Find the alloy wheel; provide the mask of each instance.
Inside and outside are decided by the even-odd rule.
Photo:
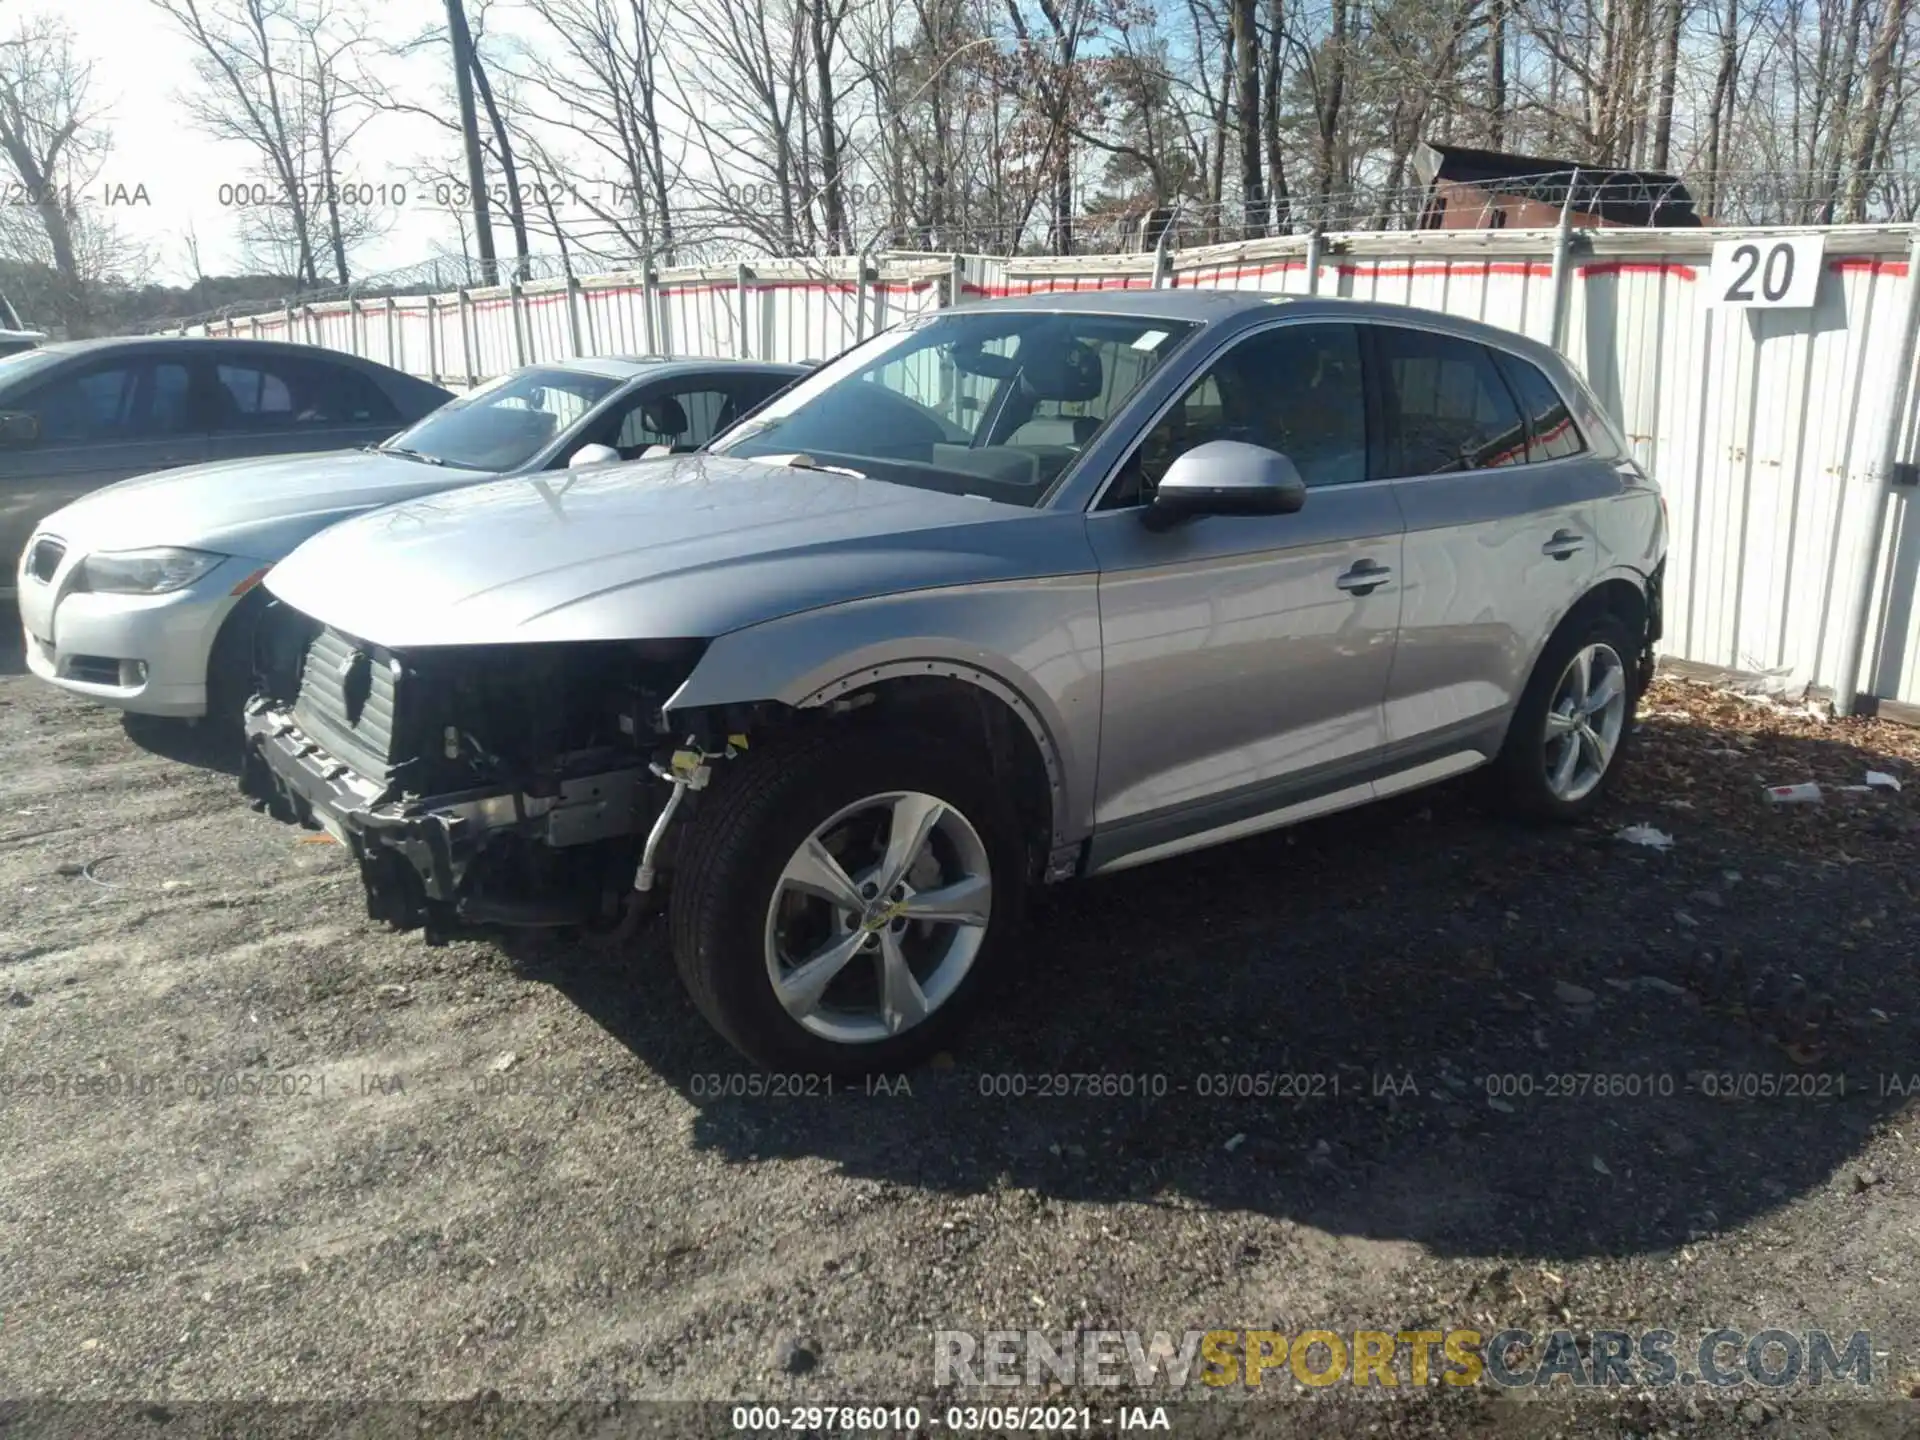
[[[1562,803],[1576,803],[1588,795],[1603,781],[1618,749],[1627,716],[1629,688],[1626,668],[1615,649],[1602,641],[1585,646],[1573,656],[1557,686],[1547,714],[1544,753],[1545,778],[1551,794]]]
[[[981,949],[991,916],[992,882],[987,848],[975,828],[958,809],[926,793],[903,791],[873,795],[842,809],[813,831],[786,862],[774,887],[765,928],[766,968],[776,996],[788,1015],[813,1034],[838,1044],[861,1044],[884,1040],[922,1023],[954,995]]]

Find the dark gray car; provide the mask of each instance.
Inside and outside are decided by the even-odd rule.
[[[0,358],[0,587],[11,587],[16,562],[39,521],[82,495],[116,481],[161,469],[258,456],[352,448],[379,442],[450,400],[451,392],[376,363],[317,347],[250,340],[143,337],[60,342]]]

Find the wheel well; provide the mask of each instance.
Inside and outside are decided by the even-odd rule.
[[[1612,614],[1621,619],[1636,638],[1645,637],[1648,614],[1647,598],[1643,588],[1625,579],[1616,577],[1605,581],[1588,593],[1582,605],[1590,609]]]
[[[207,680],[209,710],[214,703],[214,686],[230,687],[238,681],[245,690],[236,697],[243,703],[252,689],[253,633],[271,598],[263,586],[257,585],[239,599],[224,618],[209,651]]]
[[[1054,787],[1045,755],[1031,727],[1012,704],[982,686],[957,677],[920,675],[881,679],[838,696],[819,712],[826,723],[852,721],[896,727],[917,727],[948,743],[972,747],[990,769],[997,784],[1013,797],[1016,815],[1036,874],[1044,867],[1054,829]]]

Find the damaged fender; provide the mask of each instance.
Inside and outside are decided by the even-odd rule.
[[[690,710],[771,701],[800,708],[818,707],[866,686],[914,676],[943,675],[977,685],[1013,708],[1039,745],[1052,791],[1053,845],[1075,845],[1091,831],[1100,722],[1100,629],[1097,576],[1088,574],[968,588],[963,595],[935,589],[829,606],[739,630],[717,638],[665,707],[669,720]]]

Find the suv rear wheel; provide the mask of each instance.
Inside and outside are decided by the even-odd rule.
[[[675,869],[670,918],[675,963],[697,1008],[736,1048],[769,1069],[844,1074],[896,1070],[915,1064],[947,1042],[976,1002],[994,965],[1010,946],[1023,908],[1024,864],[1015,815],[987,765],[966,746],[942,744],[939,738],[848,728],[776,744],[720,766],[686,835]]]
[[[1609,612],[1594,612],[1562,626],[1543,652],[1513,718],[1494,776],[1508,807],[1536,817],[1571,821],[1583,818],[1596,808],[1613,781],[1630,737],[1641,689],[1640,645],[1621,618]]]

